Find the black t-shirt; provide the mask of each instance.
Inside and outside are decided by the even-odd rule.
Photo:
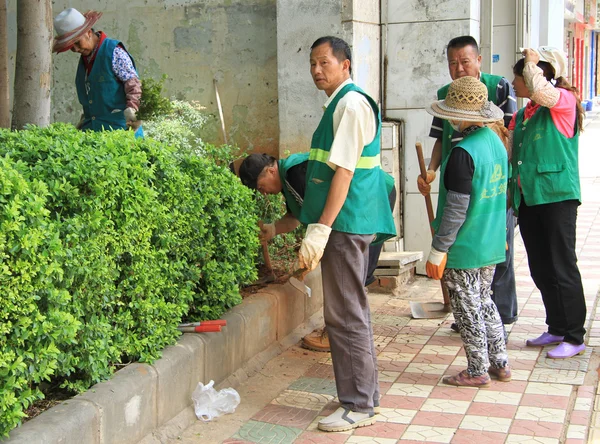
[[[288,169],[286,175],[285,179],[287,183],[302,199],[304,198],[306,185],[305,183],[306,179],[306,174],[307,170],[308,160],[296,165]],[[286,207],[289,213],[290,209],[286,200]],[[287,186],[284,183],[283,186]]]
[[[447,163],[444,176],[444,184],[447,190],[456,192],[458,193],[470,195],[472,188],[472,182],[474,174],[474,163],[472,158],[469,153],[460,147],[457,147],[452,150]]]

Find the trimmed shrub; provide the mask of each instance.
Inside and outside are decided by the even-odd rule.
[[[116,364],[135,360],[151,362],[160,356],[160,351],[179,337],[176,327],[186,314],[197,320],[215,318],[240,301],[238,285],[256,279],[254,259],[258,247],[256,214],[252,194],[226,168],[150,139],[134,139],[131,131],[81,132],[69,125],[55,124],[43,129],[33,127],[18,132],[0,131],[0,156],[5,164],[0,179],[0,197],[6,202],[0,214],[0,253],[2,257],[3,300],[0,345],[0,366],[0,406],[1,410],[0,435],[7,433],[23,416],[22,410],[42,394],[35,388],[40,380],[51,378],[78,392],[111,375]],[[27,344],[18,342],[23,334],[31,335]],[[14,360],[20,356],[31,357],[30,362]]]

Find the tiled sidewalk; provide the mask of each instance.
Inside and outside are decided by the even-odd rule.
[[[451,315],[445,320],[411,320],[408,300],[442,300],[438,283],[419,276],[400,296],[371,294],[374,327],[379,362],[382,410],[375,425],[341,433],[325,433],[317,430],[316,423],[337,408],[335,384],[329,354],[322,354],[322,358],[241,427],[226,443],[373,443],[386,444],[420,442],[463,443],[569,443],[600,442],[600,401],[597,394],[597,357],[593,348],[600,346],[600,311],[596,312],[596,298],[600,283],[600,179],[582,179],[584,205],[579,209],[578,228],[578,252],[588,310],[588,349],[584,355],[565,361],[545,359],[547,350],[525,347],[525,339],[545,331],[545,314],[540,295],[530,278],[522,240],[517,233],[515,243],[515,264],[520,312],[518,321],[510,329],[508,348],[514,379],[508,383],[494,381],[488,389],[457,388],[441,384],[442,376],[455,374],[467,366],[460,336],[450,331]]]

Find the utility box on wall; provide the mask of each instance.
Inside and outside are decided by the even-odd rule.
[[[393,214],[397,233],[397,237],[385,242],[383,251],[388,252],[398,252],[403,251],[403,244],[402,239],[403,235],[402,216],[402,198],[400,148],[400,128],[398,122],[383,122],[381,133],[381,165],[383,170],[393,176],[396,189],[396,199]]]

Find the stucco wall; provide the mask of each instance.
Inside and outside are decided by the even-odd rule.
[[[208,112],[217,114],[213,77],[218,80],[226,127],[230,141],[244,148],[248,147],[277,153],[278,137],[276,11],[276,0],[86,0],[54,0],[53,16],[71,6],[83,12],[90,9],[100,10],[104,14],[95,27],[106,32],[108,36],[122,41],[134,58],[141,77],[159,78],[164,72],[169,77],[165,85],[167,95],[186,100],[196,100],[205,106]],[[74,85],[78,56],[69,52],[55,56],[53,76],[53,121],[77,122],[81,109],[77,101]],[[222,142],[217,119],[213,120],[206,138],[213,142]],[[14,24],[11,28],[11,50],[14,56],[16,31]],[[10,18],[16,9],[16,0],[9,0]]]

